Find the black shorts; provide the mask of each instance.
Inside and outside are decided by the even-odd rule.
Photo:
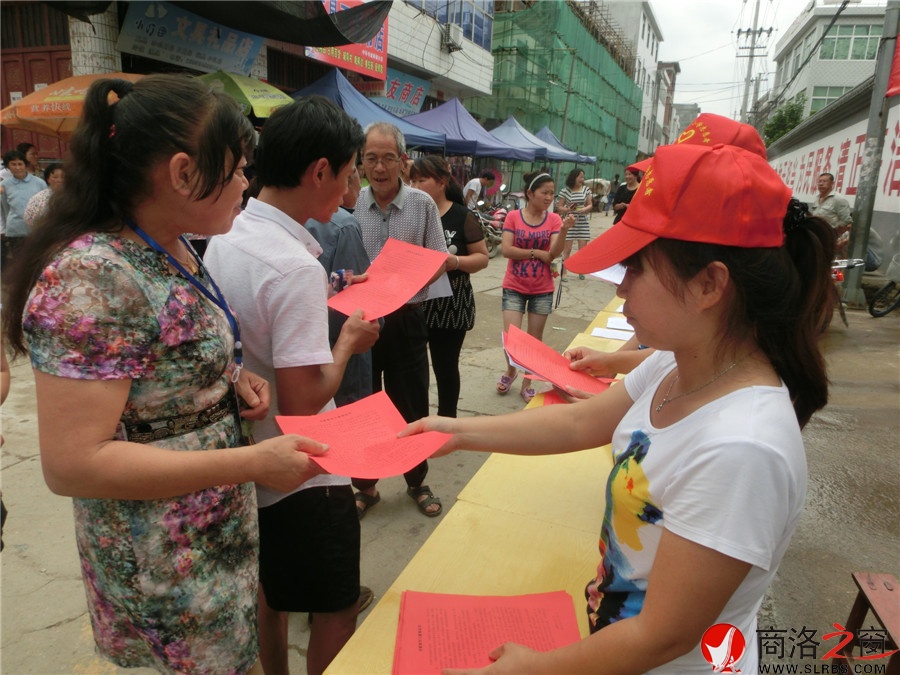
[[[352,486],[316,486],[293,494],[272,505],[259,509],[260,549],[260,579],[268,605],[276,611],[303,612],[334,612],[346,609],[357,602],[359,595],[360,527]]]

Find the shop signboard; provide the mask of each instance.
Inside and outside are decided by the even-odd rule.
[[[251,67],[264,43],[264,38],[239,31],[206,19],[167,2],[138,0],[128,3],[128,10],[118,39],[117,48],[121,51],[204,72],[223,71],[249,76]]]
[[[426,80],[412,76],[392,68],[388,68],[383,90],[372,95],[367,91],[360,89],[367,96],[381,107],[394,114],[401,117],[420,112],[424,100],[430,89],[430,83]]]

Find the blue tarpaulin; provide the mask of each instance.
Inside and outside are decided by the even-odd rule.
[[[436,132],[440,132],[446,135],[446,153],[456,155],[470,155],[476,157],[491,157],[510,160],[534,161],[536,151],[518,148],[505,144],[485,130],[471,115],[457,98],[454,98],[431,110],[406,117],[405,120]]]
[[[547,125],[534,134],[536,137],[552,145],[569,152],[573,152],[564,146]],[[597,160],[596,156],[584,155],[580,153],[577,153],[579,162],[591,164],[595,164]]]
[[[353,85],[335,68],[328,74],[306,87],[291,94],[294,99],[310,95],[321,95],[331,100],[364,127],[372,122],[388,122],[398,127],[405,137],[407,146],[432,150],[443,150],[445,146],[445,138],[443,133],[432,131],[418,126],[392,114],[368,99],[353,87]]]
[[[578,153],[564,149],[546,142],[526,129],[511,115],[504,123],[489,132],[503,142],[516,147],[535,150],[537,158],[553,161],[566,161],[577,162],[579,158]]]

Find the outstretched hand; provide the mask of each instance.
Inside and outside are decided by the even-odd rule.
[[[563,356],[570,360],[569,366],[571,370],[578,371],[589,371],[589,374],[598,377],[613,377],[617,374],[617,370],[613,363],[615,359],[612,354],[583,347],[578,347],[564,352]]]
[[[455,435],[451,438],[433,454],[432,457],[440,457],[449,454],[458,448],[455,436],[458,429],[458,423],[456,419],[452,418],[436,416],[429,416],[411,423],[397,434],[398,438],[410,436],[429,431],[436,431]]]
[[[538,652],[519,644],[508,642],[492,651],[488,657],[494,662],[488,666],[478,669],[446,669],[442,671],[443,675],[519,675],[530,672],[539,672],[535,660]]]
[[[568,403],[575,403],[575,402],[593,397],[595,394],[569,386],[564,389],[554,385],[554,391],[564,400]]]

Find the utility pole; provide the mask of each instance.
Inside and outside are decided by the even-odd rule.
[[[849,249],[851,258],[865,259],[875,199],[886,128],[888,103],[886,94],[900,21],[900,0],[889,0],[885,16],[884,27],[876,60],[874,80],[862,162],[860,168],[860,177],[853,212],[853,222],[850,235]],[[851,307],[864,307],[866,302],[861,285],[863,267],[850,269],[847,274],[843,298]]]
[[[756,0],[752,29],[738,29],[737,33],[739,41],[743,33],[750,38],[750,44],[749,48],[738,48],[741,49],[749,49],[749,53],[745,56],[739,53],[738,58],[744,57],[748,58],[748,61],[744,86],[743,100],[740,113],[740,121],[744,123],[748,123],[748,102],[750,91],[751,83],[753,79],[752,70],[753,61],[759,49],[765,49],[765,45],[759,45],[758,43],[763,33],[767,33],[767,37],[771,35],[773,28],[762,29],[758,28],[758,24],[760,7],[760,0]],[[765,57],[765,53],[759,55]]]

